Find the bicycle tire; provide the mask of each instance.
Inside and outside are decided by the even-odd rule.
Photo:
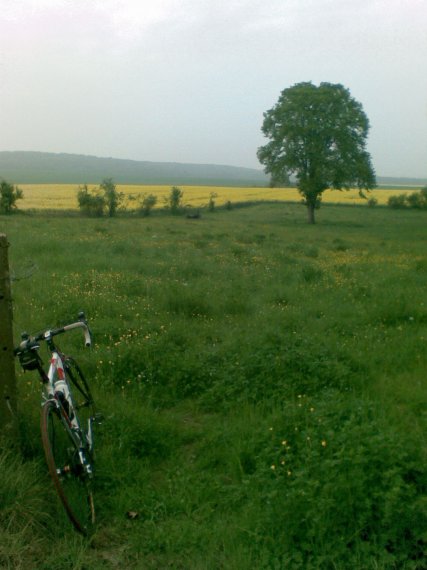
[[[88,478],[79,459],[79,449],[72,435],[66,426],[61,416],[60,410],[55,401],[49,400],[43,405],[41,417],[41,427],[42,441],[50,476],[67,515],[76,530],[82,534],[87,535],[95,521],[95,514],[93,497]]]

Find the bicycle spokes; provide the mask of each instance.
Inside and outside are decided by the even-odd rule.
[[[55,401],[48,400],[43,407],[41,424],[43,445],[50,474],[60,499],[68,516],[77,530],[85,535],[90,525],[94,520],[95,515],[94,511],[92,494],[90,488],[90,477],[92,473],[91,465],[86,455],[86,451],[78,446],[75,436],[62,420]]]

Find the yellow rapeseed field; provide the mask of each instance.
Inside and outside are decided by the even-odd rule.
[[[271,200],[286,201],[300,201],[301,197],[295,188],[267,188],[192,186],[179,186],[183,191],[183,204],[195,207],[202,207],[207,205],[211,193],[216,194],[215,205],[221,205],[229,201],[233,203],[239,202]],[[56,210],[63,209],[74,210],[78,209],[77,198],[77,192],[78,186],[74,184],[23,184],[18,186],[23,190],[24,199],[18,203],[19,208],[24,210],[33,209],[49,209]],[[126,209],[135,209],[137,202],[132,198],[137,198],[147,194],[153,194],[158,197],[156,208],[163,207],[171,189],[171,185],[117,185],[117,190],[124,193],[126,197]],[[363,204],[367,201],[360,197],[357,190],[344,191],[328,190],[323,193],[322,202],[327,203],[356,204]],[[418,191],[418,189],[399,190],[393,189],[376,189],[366,194],[376,199],[379,204],[386,204],[390,196]]]

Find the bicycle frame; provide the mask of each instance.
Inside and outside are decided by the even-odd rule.
[[[91,453],[93,440],[92,435],[92,418],[88,418],[87,433],[82,430],[75,410],[75,406],[71,392],[70,392],[66,374],[66,358],[64,354],[60,352],[53,342],[50,331],[46,331],[45,338],[48,347],[51,353],[50,365],[47,375],[42,376],[45,394],[42,400],[42,407],[47,400],[52,400],[55,404],[60,414],[65,428],[75,443],[78,450],[80,462],[86,473],[91,478],[93,474],[92,467],[85,454],[86,449]]]
[[[89,451],[92,451],[92,417],[88,421],[86,442],[82,438],[82,431],[79,422],[75,413],[75,405],[67,383],[66,374],[66,367],[64,364],[65,356],[55,348],[51,352],[51,357],[49,369],[45,386],[45,395],[42,401],[42,406],[48,399],[53,400],[63,420],[65,427],[78,446],[80,459],[88,475],[92,474],[90,466],[85,459],[83,451],[87,447]],[[49,346],[49,341],[48,344],[50,349],[53,345]]]
[[[31,347],[37,356],[36,363],[33,367],[38,371],[43,385],[42,406],[49,400],[54,403],[62,420],[64,427],[67,431],[79,450],[79,455],[81,463],[88,475],[92,476],[92,469],[85,456],[85,450],[91,452],[93,447],[92,428],[93,418],[88,419],[87,434],[82,430],[76,413],[75,404],[67,380],[67,372],[66,357],[54,344],[52,337],[77,328],[83,328],[86,346],[91,346],[91,336],[83,313],[80,313],[79,321],[57,329],[47,330],[31,338],[24,333],[21,345],[15,352],[24,351]],[[47,374],[43,368],[37,353],[39,348],[38,341],[45,340],[51,356],[49,368]]]

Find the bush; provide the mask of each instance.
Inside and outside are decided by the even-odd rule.
[[[103,180],[99,187],[94,189],[90,190],[86,184],[78,188],[77,197],[79,209],[84,213],[90,216],[101,217],[106,210],[109,217],[115,216],[117,210],[124,199],[124,194],[117,192],[116,187],[111,178],[108,178]]]
[[[103,215],[106,204],[105,196],[101,195],[99,189],[89,190],[86,184],[78,188],[77,196],[78,204],[80,211],[87,215],[91,216],[100,217]]]
[[[211,213],[212,212],[215,210],[215,198],[218,196],[217,193],[211,191],[208,204],[208,209]]]
[[[367,203],[368,207],[372,208],[378,205],[378,200],[376,198],[372,197],[368,199]]]
[[[396,196],[391,196],[388,200],[388,205],[395,209],[409,208],[427,210],[427,185],[417,193],[414,192],[408,195],[403,194]]]
[[[183,192],[179,187],[173,186],[170,191],[169,197],[166,200],[167,207],[170,209],[171,213],[175,215],[179,214],[182,209]]]
[[[389,197],[388,202],[388,206],[394,209],[402,209],[407,207],[406,196],[405,194],[401,194],[397,196],[393,196]]]
[[[417,209],[427,209],[427,187],[424,187],[421,191],[417,193],[413,193],[407,196],[407,202],[409,207]]]
[[[10,214],[17,207],[16,204],[17,200],[23,199],[23,194],[22,190],[9,183],[5,181],[1,181],[0,186],[0,213],[6,214]]]
[[[153,209],[157,202],[157,198],[155,195],[151,194],[144,194],[141,199],[140,204],[139,212],[144,216],[148,216],[151,214],[151,210]]]
[[[108,216],[111,217],[115,216],[117,210],[124,198],[124,194],[117,191],[116,186],[111,178],[105,178],[100,185],[100,189],[104,192],[104,198],[106,206],[107,206]]]

